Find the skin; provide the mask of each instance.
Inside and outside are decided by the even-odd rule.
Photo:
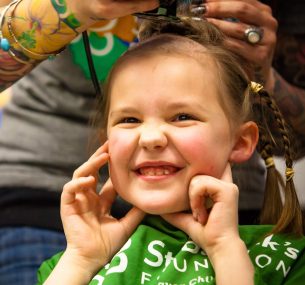
[[[215,268],[217,285],[239,284],[247,285],[253,284],[253,268],[244,243],[239,237],[237,213],[238,189],[232,182],[230,162],[245,160],[251,156],[257,141],[257,126],[252,122],[233,125],[221,107],[217,91],[214,66],[210,58],[206,58],[204,67],[188,57],[173,57],[154,56],[134,59],[133,64],[128,63],[119,68],[112,81],[108,130],[108,142],[101,146],[92,157],[75,171],[73,178],[63,189],[61,204],[61,215],[68,245],[65,252],[45,284],[58,284],[59,280],[73,284],[87,284],[99,268],[105,265],[127,240],[144,216],[145,212],[159,214],[170,223],[185,231],[201,248],[205,249]],[[122,219],[118,220],[110,216],[110,209],[117,193],[130,202],[134,204],[134,208]],[[110,165],[112,179],[103,188],[100,195],[96,193],[98,170],[108,161]],[[208,215],[205,206],[206,196],[212,200],[213,205]],[[142,165],[139,175],[133,171]],[[191,209],[190,213],[183,213],[184,209]],[[136,80],[138,84],[132,84],[130,80]],[[173,102],[180,102],[179,107]],[[177,167],[180,171],[173,171]]]
[[[235,134],[238,129],[232,132],[231,124],[219,102],[219,96],[216,85],[209,82],[215,82],[216,69],[211,72],[207,72],[207,68],[211,68],[212,64],[207,58],[206,67],[202,67],[194,59],[184,57],[172,58],[154,56],[148,59],[142,60],[136,59],[124,65],[118,72],[118,78],[114,78],[116,83],[112,85],[108,130],[110,161],[110,172],[114,185],[121,197],[146,212],[153,214],[171,213],[189,209],[188,188],[191,180],[195,175],[202,174],[221,178],[235,142]]]

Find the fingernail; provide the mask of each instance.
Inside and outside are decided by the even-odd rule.
[[[190,11],[192,15],[192,16],[197,17],[201,17],[207,12],[207,8],[205,4],[198,6],[191,6]]]

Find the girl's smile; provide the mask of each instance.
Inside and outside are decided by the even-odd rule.
[[[135,170],[136,174],[140,176],[140,178],[147,180],[152,179],[154,180],[159,179],[165,179],[173,175],[180,170],[180,168],[168,162],[158,161],[152,161],[150,162],[146,162],[142,163],[138,166],[137,166]]]

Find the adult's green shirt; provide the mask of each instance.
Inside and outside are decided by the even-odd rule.
[[[104,268],[99,271],[89,284],[94,285],[138,285],[142,284],[165,285],[182,285],[215,284],[215,274],[207,255],[183,232],[170,225],[158,217],[150,216],[141,224],[123,247]],[[305,238],[296,238],[286,235],[269,235],[272,226],[240,226],[240,235],[248,249],[249,255],[255,267],[255,285],[300,285],[305,284]],[[56,265],[62,254],[61,252],[43,263],[38,272],[38,284],[42,284]]]

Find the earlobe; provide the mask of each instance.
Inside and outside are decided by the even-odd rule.
[[[237,138],[229,159],[230,162],[240,163],[245,161],[249,159],[252,155],[256,147],[258,140],[259,134],[258,127],[256,123],[252,121],[251,121],[244,123],[240,128],[239,132],[237,134]]]

